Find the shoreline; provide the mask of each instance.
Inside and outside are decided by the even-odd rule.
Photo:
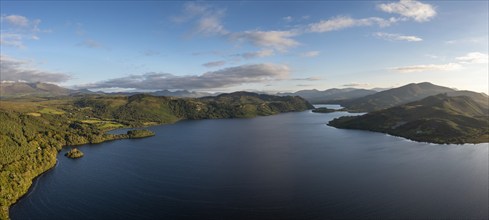
[[[112,141],[116,141],[126,139],[137,139],[151,137],[155,135],[142,137],[132,138],[128,136],[121,136],[127,134],[107,134],[108,131],[103,134],[105,135],[112,135],[116,138],[110,139],[108,139],[101,142],[93,143],[86,143],[62,146],[61,149],[56,151],[56,162],[50,167],[44,171],[32,178],[27,191],[19,197],[11,204],[6,207],[7,211],[7,218],[5,219],[11,219],[9,218],[10,214],[10,208],[16,204],[22,199],[29,195],[29,193],[33,190],[32,188],[34,184],[35,181],[38,181],[38,179],[48,172],[57,167],[58,163],[58,157],[62,150],[68,147],[90,145],[95,145],[104,143]],[[154,125],[148,126],[144,126],[147,127],[165,125],[172,124],[174,123],[163,123],[161,124]],[[137,127],[127,127],[123,128],[119,128],[113,130],[122,129],[128,129],[135,128]],[[139,127],[137,128],[142,128],[143,127]],[[1,220],[1,216],[0,214],[0,218]]]

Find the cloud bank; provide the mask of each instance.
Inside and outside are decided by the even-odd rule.
[[[167,73],[157,73],[153,72],[139,75],[132,75],[125,77],[117,78],[85,85],[79,86],[79,88],[97,89],[112,88],[127,88],[152,90],[175,89],[185,89],[189,90],[196,89],[209,89],[230,87],[247,83],[255,83],[286,79],[289,74],[289,67],[285,65],[273,64],[260,64],[244,65],[226,68],[220,70],[207,72],[201,75],[179,76]]]
[[[32,62],[24,60],[20,60],[9,57],[4,55],[0,55],[0,81],[12,81],[35,82],[48,82],[55,83],[64,82],[72,78],[67,74],[47,71],[41,70],[33,66]]]

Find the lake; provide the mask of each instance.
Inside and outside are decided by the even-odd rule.
[[[11,207],[11,219],[287,219],[418,218],[488,219],[488,181],[488,144],[468,145],[439,145],[415,142],[383,134],[364,131],[338,129],[325,125],[329,120],[350,113],[340,112],[322,114],[306,111],[246,119],[234,119],[183,121],[174,124],[150,127],[156,136],[142,139],[120,140],[78,147],[86,154],[83,158],[72,160],[63,156],[68,147],[60,152],[57,166],[36,179],[28,194]]]

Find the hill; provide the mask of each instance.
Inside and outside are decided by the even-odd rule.
[[[233,118],[238,118],[270,115],[283,112],[300,111],[315,108],[305,100],[299,97],[287,96],[283,97],[245,92],[234,92],[236,93],[223,94],[216,96],[211,96],[200,98],[181,98],[158,96],[153,96],[146,94],[139,94],[127,97],[125,96],[89,96],[78,99],[73,103],[77,108],[84,109],[89,108],[91,112],[86,113],[91,117],[97,117],[110,118],[137,126],[144,125],[144,123],[171,123],[181,119]]]
[[[315,89],[311,90],[301,90],[294,93],[278,93],[277,95],[286,96],[284,95],[300,96],[312,103],[317,104],[336,104],[340,100],[344,100],[357,98],[377,93],[377,91],[373,90],[362,89],[348,88],[340,89],[334,88],[329,90],[320,91]]]
[[[154,96],[162,96],[181,97],[192,98],[196,98],[213,95],[212,93],[183,90],[172,91],[166,90],[158,90],[160,91],[148,92],[118,92],[106,93],[100,92],[101,94],[116,95],[123,95],[128,96],[140,94],[146,94]]]
[[[489,108],[479,103],[472,98],[467,96],[457,96],[453,97],[445,94],[438,94],[440,95],[430,96],[421,100],[383,110],[372,112],[361,116],[347,117],[340,117],[329,122],[329,125],[337,128],[358,129],[387,133],[392,135],[404,137],[412,140],[435,143],[454,143],[456,144],[489,142]]]
[[[0,82],[0,97],[15,97],[34,96],[45,97],[64,96],[68,95],[73,91],[53,84],[45,83],[34,83],[12,82]]]
[[[439,86],[426,82],[423,83],[412,83],[404,86],[383,91],[377,93],[354,99],[346,100],[339,103],[344,107],[351,111],[362,112],[368,112],[383,109],[410,102],[418,100],[425,98],[429,96],[436,95],[442,93],[451,93],[457,91],[450,88]]]

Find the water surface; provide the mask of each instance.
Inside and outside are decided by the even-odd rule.
[[[488,145],[438,145],[413,142],[408,140],[379,133],[351,130],[343,130],[329,127],[325,123],[335,117],[349,114],[344,112],[321,114],[306,111],[249,119],[183,121],[175,124],[151,127],[157,136],[143,139],[113,141],[95,145],[87,145],[80,147],[86,156],[75,161],[62,156],[69,148],[64,149],[60,154],[57,166],[37,179],[29,193],[11,208],[11,219],[246,219],[268,219],[421,218],[488,219]]]

